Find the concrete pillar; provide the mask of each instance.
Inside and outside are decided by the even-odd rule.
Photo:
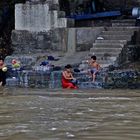
[[[32,5],[32,4],[27,3],[25,4],[16,4],[15,9],[15,28],[16,30],[20,30],[37,31],[46,31],[50,30],[51,24],[49,10],[49,8],[47,4],[36,4]]]
[[[60,11],[56,10],[50,10],[50,5],[47,3],[42,3],[44,4],[38,3],[37,4],[31,3],[28,3],[24,4],[16,4],[15,9],[15,30],[25,30],[33,32],[42,32],[47,31],[54,28],[65,28],[71,25],[68,19],[63,17],[63,18],[58,15]],[[54,1],[55,3],[58,1]]]
[[[67,49],[67,53],[70,55],[76,52],[76,29],[74,28],[69,28],[68,31],[68,42]]]

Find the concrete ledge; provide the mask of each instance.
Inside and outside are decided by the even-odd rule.
[[[120,71],[118,70],[119,71],[115,71],[109,72],[101,71],[97,76],[96,82],[94,84],[92,81],[90,76],[85,73],[75,73],[75,77],[77,78],[79,87],[81,89],[98,89],[102,88],[107,89],[114,89],[118,88],[123,89],[133,89],[140,88],[140,72],[135,71],[131,70]],[[56,89],[61,88],[61,71],[45,71],[47,72],[39,71],[18,71],[17,74],[15,73],[14,79],[7,79],[7,86],[12,86],[14,85],[19,87],[38,88]],[[15,83],[15,84],[13,83],[14,81]]]

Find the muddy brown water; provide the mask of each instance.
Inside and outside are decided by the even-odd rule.
[[[49,91],[46,89],[29,89],[9,88],[0,89],[0,140],[70,140],[68,139],[77,140],[140,140],[140,90],[87,90],[82,91],[78,90],[55,90]]]

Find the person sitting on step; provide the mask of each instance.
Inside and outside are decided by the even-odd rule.
[[[77,82],[77,80],[73,77],[72,70],[72,66],[68,64],[67,66],[66,64],[64,71],[62,73],[62,82],[61,80],[62,84],[63,89],[64,88],[72,89],[76,89],[79,87],[76,86]]]

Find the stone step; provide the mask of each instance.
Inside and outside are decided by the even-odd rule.
[[[106,56],[102,55],[102,56],[97,55],[95,56],[99,59],[97,60],[105,60],[106,61],[111,60],[116,61],[117,57],[118,56]],[[88,60],[91,58],[89,57],[84,58],[87,60]]]
[[[107,43],[93,43],[93,48],[97,48],[95,47],[100,48],[123,48],[125,46],[123,44],[117,43],[113,44]]]
[[[101,63],[102,64],[108,63],[112,62],[110,63],[117,61],[119,56],[119,52],[117,56],[107,56],[103,55],[102,57],[100,54],[100,56],[95,53],[96,57],[97,57],[97,61]],[[87,59],[85,58],[87,60],[91,59],[89,58],[91,57],[87,57]]]
[[[130,30],[131,31],[127,30],[129,31],[102,31],[102,33],[100,34],[105,35],[133,35],[134,33],[134,32]]]
[[[112,23],[135,23],[136,21],[136,19],[125,19],[121,20],[111,20]]]
[[[99,56],[96,58],[101,57],[116,57],[121,53],[113,52],[97,52],[96,54],[91,52],[90,52],[87,57],[88,58],[89,58],[94,55]]]
[[[130,41],[132,37],[131,35],[101,35],[99,36],[106,40],[125,40]]]
[[[106,27],[105,30],[108,31],[129,31],[127,30],[132,31],[139,31],[140,29],[140,27],[136,27],[132,26],[133,27]],[[121,38],[121,40],[122,40],[122,39]]]
[[[123,26],[125,27],[128,26],[135,26],[135,23],[121,23],[117,22],[119,23],[112,23],[112,27],[117,27],[115,26],[119,27],[118,26],[124,27]]]
[[[19,86],[19,82],[18,78],[14,77],[10,78],[7,78],[6,81],[6,86],[14,87]]]
[[[97,39],[96,38],[95,43],[108,43],[115,44],[116,43],[127,44],[127,40],[103,40],[105,39],[101,40]]]
[[[116,57],[115,59],[109,60],[98,60],[96,61],[100,64],[114,64],[115,60],[116,62]]]
[[[73,73],[74,77],[78,79],[87,79],[85,78],[89,79],[93,78],[91,77],[91,73],[90,72],[91,68],[90,68],[88,69],[87,70],[87,71],[83,73],[82,71],[78,73]],[[98,74],[98,78],[100,79],[101,78],[102,80],[103,76],[105,76],[106,72],[101,70],[100,70]]]
[[[98,60],[96,61],[100,64],[101,68],[107,67],[111,65],[114,65],[115,64],[115,60]],[[87,62],[85,61],[87,60],[83,60],[81,64],[79,65],[79,69],[82,70],[86,70],[90,68]],[[84,63],[85,62],[87,63]]]
[[[103,60],[116,59],[119,55],[119,54],[115,56],[116,55],[113,56],[112,54],[112,56],[108,54],[105,54],[101,55],[95,54],[97,58],[97,60]],[[91,58],[92,57],[88,56],[84,58],[87,60],[90,60]]]
[[[103,87],[103,83],[101,82],[82,82],[78,84],[78,87],[82,89],[87,89],[92,88],[101,89]]]
[[[116,57],[115,59],[110,60],[112,59],[108,60],[99,60],[98,58],[97,62],[101,65],[107,65],[105,64],[113,65],[114,63],[117,59]],[[90,65],[83,63],[87,61],[85,60],[83,60],[82,62],[82,66],[83,65],[85,66],[82,68],[87,69],[90,67],[88,66]],[[81,67],[80,66],[80,68],[81,68]]]
[[[119,54],[120,53],[114,52],[109,52],[111,51],[107,52],[89,52],[88,56],[97,55],[101,56],[104,55],[115,56]]]
[[[140,74],[138,71],[128,70],[117,70],[110,72],[108,72],[104,69],[102,69],[99,73],[96,78],[96,80],[93,84],[91,76],[86,73],[81,73],[83,72],[78,73],[74,73],[78,81],[78,84],[79,88],[83,89],[96,88],[131,88],[133,89],[140,88],[140,84],[139,80]],[[34,88],[32,87],[43,88],[48,88],[52,89],[57,88],[62,88],[61,83],[61,71],[57,72],[52,72],[51,74],[47,73],[40,73],[33,71],[28,72],[28,70],[26,74],[26,71],[19,71],[18,73],[22,74],[21,75],[17,75],[17,77],[10,77],[6,79],[7,84],[6,85],[10,87],[19,87],[17,86],[24,87],[29,87]],[[100,66],[104,67],[109,66],[109,64],[103,64]]]
[[[136,22],[136,20],[134,19],[125,19],[123,20],[112,20],[111,23],[112,21],[112,26],[135,26]]]
[[[102,55],[100,54],[99,56],[96,52],[95,54],[97,58],[97,60],[102,60],[109,61],[107,60],[111,61],[109,60],[113,61],[117,61],[116,60],[119,56],[120,53],[119,53],[112,55],[111,53],[111,55],[107,53],[105,53]],[[88,60],[92,57],[88,56],[84,59]]]
[[[106,68],[110,66],[112,64],[100,64],[101,68]]]
[[[94,54],[101,52],[108,53],[108,52],[112,53],[113,52],[120,53],[122,49],[123,48],[105,48],[107,47],[101,48],[94,48],[96,47],[92,48],[91,47],[90,52],[94,52]]]

